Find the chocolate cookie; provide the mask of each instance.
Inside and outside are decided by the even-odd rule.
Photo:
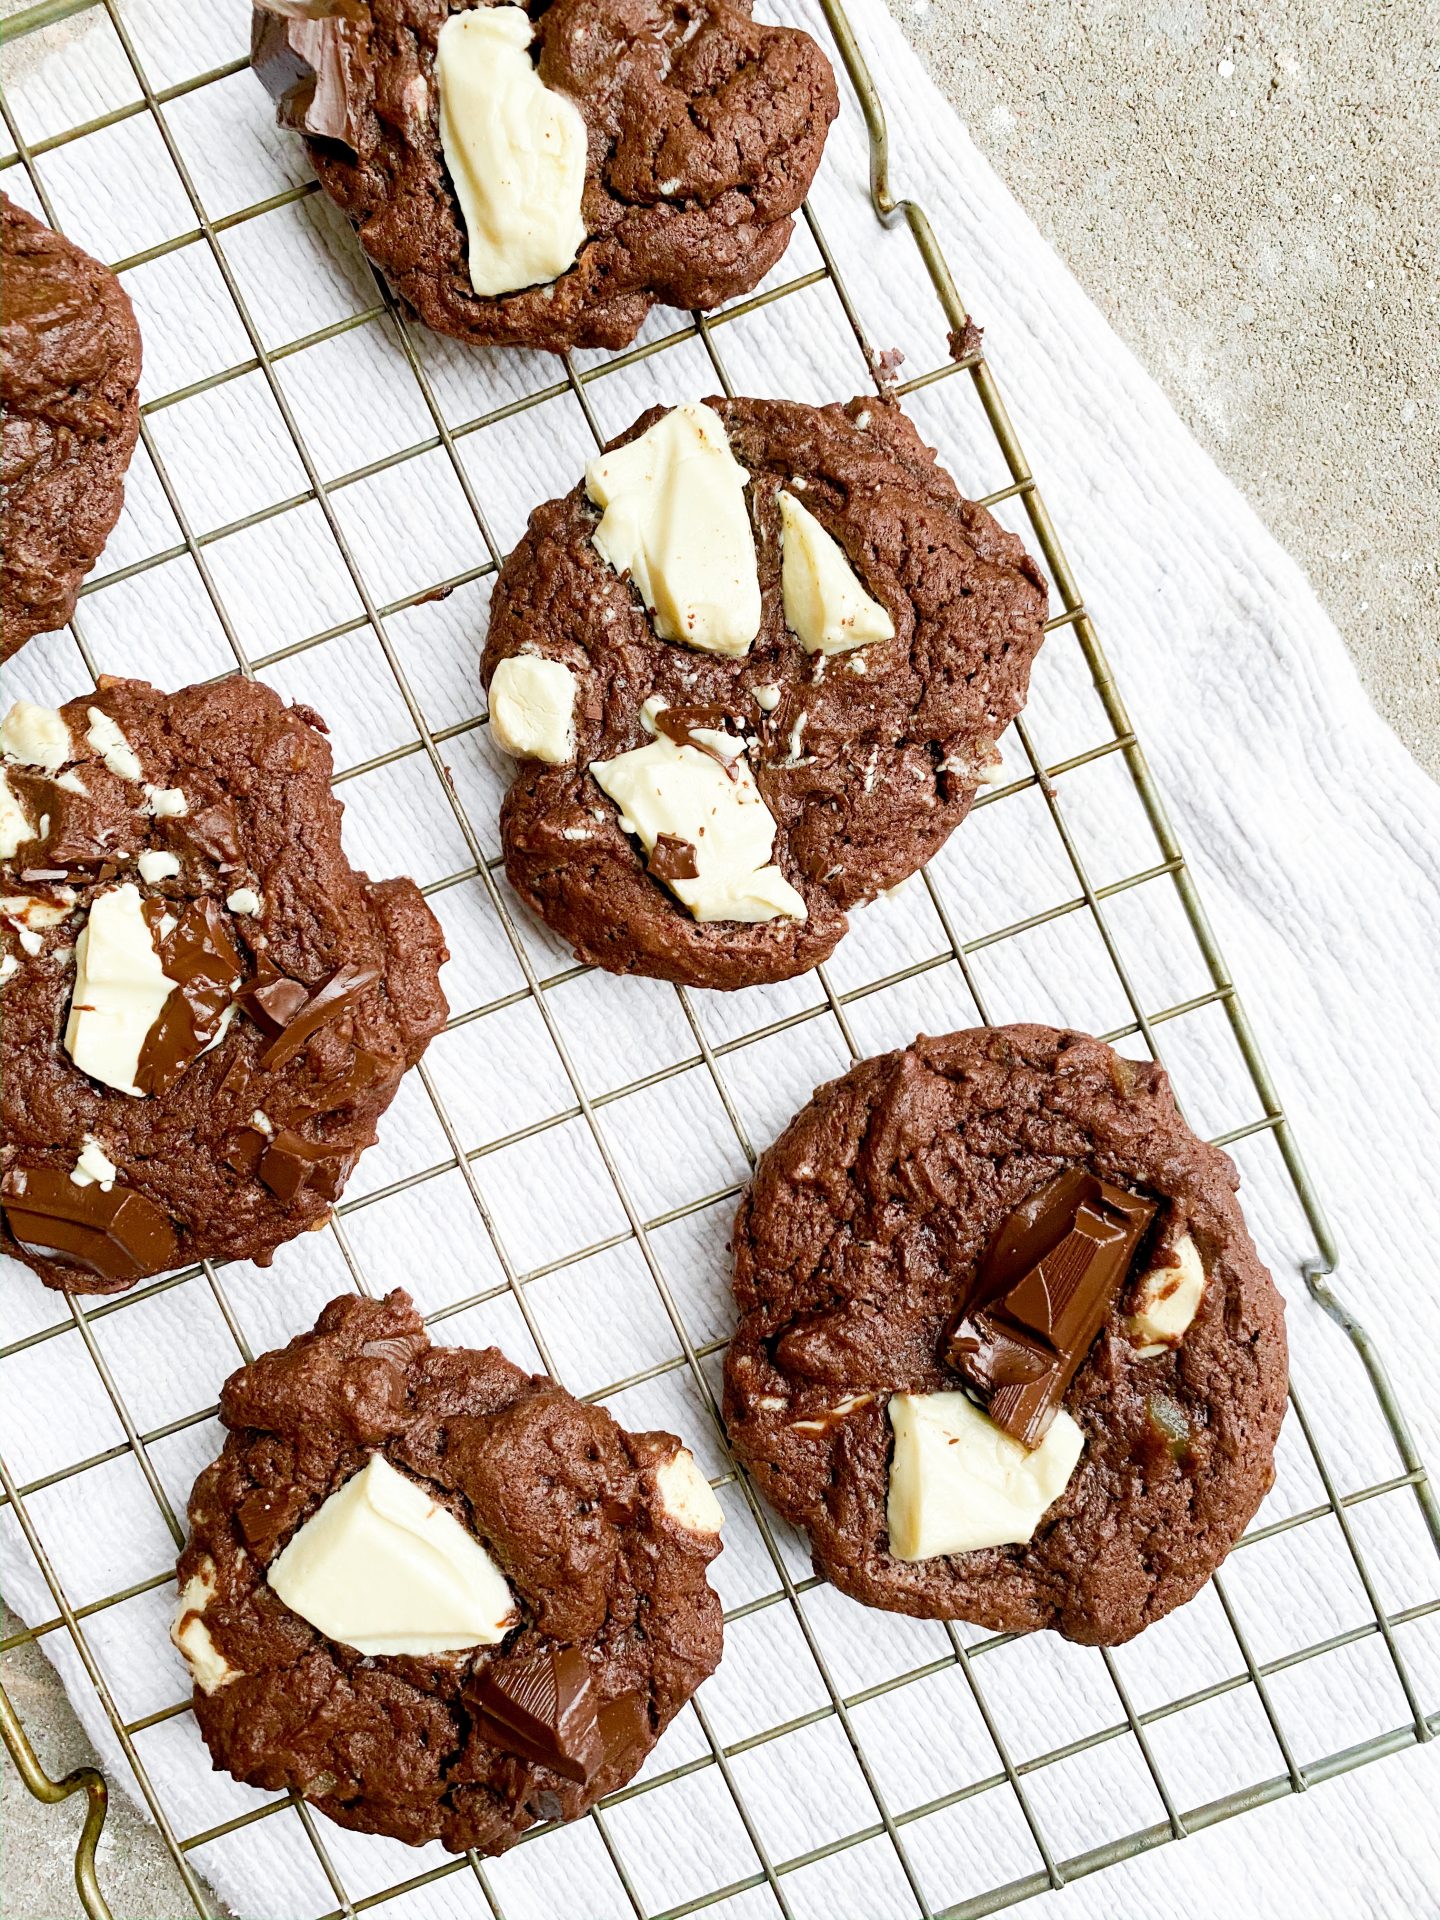
[[[530,0],[529,6],[452,8],[448,0],[256,0],[251,64],[277,102],[279,122],[302,133],[320,182],[353,222],[367,251],[429,327],[465,339],[563,351],[574,346],[622,347],[634,338],[653,303],[704,309],[751,290],[782,255],[839,105],[830,65],[808,34],[752,21],[748,0]]]
[[[498,578],[482,666],[495,738],[522,760],[500,816],[507,871],[520,896],[589,963],[703,987],[734,988],[791,977],[826,959],[847,928],[846,910],[907,879],[938,851],[1000,765],[994,742],[1022,707],[1047,612],[1044,579],[1017,539],[961,494],[899,408],[870,398],[818,408],[775,400],[721,400],[647,415],[587,469],[586,484],[538,509]]]
[[[232,1374],[220,1394],[227,1444],[193,1489],[174,1637],[195,1679],[194,1710],[216,1766],[263,1790],[293,1789],[340,1824],[418,1844],[437,1838],[450,1850],[503,1851],[536,1821],[573,1819],[633,1776],[663,1729],[721,1658],[722,1612],[705,1572],[719,1550],[720,1506],[687,1450],[669,1433],[628,1434],[603,1408],[580,1403],[544,1376],[528,1376],[497,1352],[433,1347],[406,1294],[398,1289],[381,1302],[347,1295],[326,1306],[314,1330]]]
[[[1180,1119],[1162,1068],[1129,1061],[1084,1035],[1019,1026],[957,1033],[864,1062],[820,1090],[762,1158],[736,1221],[734,1290],[742,1318],[727,1357],[725,1410],[732,1443],[779,1511],[810,1534],[817,1569],[860,1601],[917,1616],[965,1619],[1000,1632],[1052,1627],[1074,1641],[1119,1644],[1190,1597],[1224,1559],[1268,1490],[1287,1386],[1283,1306],[1238,1211],[1233,1162],[1195,1137]]]
[[[3,529],[3,565],[0,569],[0,659],[8,658],[33,635],[63,626],[73,613],[79,585],[98,557],[122,509],[124,476],[138,436],[141,339],[129,298],[110,271],[0,193],[0,309],[3,313]]]
[[[278,1245],[323,1220],[399,1085],[447,1014],[437,972],[446,955],[438,925],[411,880],[372,883],[345,861],[322,720],[262,685],[236,678],[167,695],[139,681],[110,680],[59,710],[17,703],[0,723],[0,918],[4,1142],[0,1150],[0,1247],[28,1262],[48,1285],[84,1292],[119,1292],[141,1279],[203,1258],[269,1261]]]

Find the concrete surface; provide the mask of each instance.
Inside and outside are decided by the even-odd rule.
[[[1224,0],[926,0],[890,3],[993,163],[1212,453],[1315,581],[1380,708],[1430,771],[1440,774],[1440,269],[1440,28],[1428,0]],[[79,1912],[70,1872],[79,1808],[39,1809],[6,1766],[3,1779],[0,1909],[6,1920],[65,1920]],[[102,1877],[118,1920],[170,1920],[191,1910],[153,1829],[117,1798],[102,1846]],[[50,1668],[32,1648],[4,1655],[3,1676],[47,1768],[57,1776],[92,1756]]]

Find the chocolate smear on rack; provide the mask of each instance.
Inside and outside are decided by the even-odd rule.
[[[663,881],[687,880],[697,878],[699,873],[697,851],[693,843],[679,836],[661,833],[648,857],[648,869],[656,877]]]
[[[576,1647],[547,1647],[520,1658],[492,1660],[485,1665],[467,1699],[482,1735],[531,1764],[542,1766],[583,1786],[589,1784],[608,1757],[599,1726],[599,1705],[587,1659]]]
[[[176,984],[144,1042],[135,1082],[145,1094],[164,1093],[176,1083],[191,1063],[216,1037],[244,973],[244,966],[216,902],[208,898],[191,902],[172,931],[157,944],[162,971]]]
[[[992,1240],[981,1263],[972,1297],[952,1320],[942,1339],[943,1362],[984,1397],[991,1417],[1002,1430],[1028,1448],[1038,1447],[1116,1300],[1157,1210],[1157,1204],[1081,1169],[1071,1169],[1040,1189],[1012,1212]]]
[[[360,0],[258,0],[252,15],[251,66],[276,103],[278,124],[314,137],[335,140],[358,154],[371,64],[369,45],[370,14]]]
[[[126,1284],[177,1265],[179,1250],[175,1227],[158,1206],[136,1190],[116,1183],[107,1194],[99,1183],[79,1187],[62,1169],[11,1168],[0,1181],[0,1199],[9,1229],[17,1243],[35,1257],[55,1259],[111,1282]]]

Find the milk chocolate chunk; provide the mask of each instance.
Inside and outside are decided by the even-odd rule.
[[[261,1068],[272,1072],[299,1052],[308,1038],[320,1027],[344,1012],[350,1004],[380,978],[379,968],[351,962],[341,967],[319,986],[312,990],[283,1021],[283,1030],[261,1058]],[[279,1003],[278,997],[273,997],[267,1011]],[[285,996],[287,1006],[294,996]]]
[[[177,983],[144,1043],[136,1080],[144,1093],[163,1093],[176,1083],[192,1061],[214,1041],[245,969],[215,900],[209,898],[192,902],[158,950],[164,974]]]
[[[628,1776],[650,1745],[653,1738],[645,1694],[632,1688],[604,1704],[598,1713],[598,1728],[604,1747],[603,1765],[617,1769],[624,1778]]]
[[[359,1152],[345,1152],[326,1142],[311,1142],[291,1129],[282,1129],[258,1159],[258,1176],[282,1202],[289,1204],[308,1186],[332,1201],[338,1197]]]
[[[696,849],[692,843],[677,835],[661,834],[648,858],[648,870],[662,881],[698,878],[699,870]]]
[[[145,1195],[116,1183],[107,1194],[99,1183],[78,1187],[63,1170],[13,1168],[0,1180],[0,1199],[11,1234],[25,1251],[35,1256],[58,1258],[106,1281],[132,1281],[174,1266],[180,1254],[174,1226]]]
[[[717,733],[728,735],[727,722],[734,718],[723,705],[669,705],[656,712],[653,722],[657,731],[678,746],[690,746],[716,760],[733,779],[735,775],[734,764],[743,743],[732,735],[733,751],[726,753],[708,736]]]
[[[598,1722],[598,1704],[589,1664],[577,1647],[549,1647],[520,1660],[501,1660],[485,1665],[470,1699],[482,1734],[532,1764],[539,1765],[581,1785],[587,1785],[608,1757]]]
[[[216,865],[221,873],[233,871],[241,862],[237,823],[233,808],[228,801],[220,800],[183,814],[168,816],[170,833]]]
[[[1124,1284],[1139,1245],[1156,1214],[1157,1204],[1080,1169],[1072,1169],[1032,1195],[1004,1221],[981,1262],[973,1296],[948,1327],[941,1346],[944,1362],[986,1397],[990,1417],[1011,1437],[1030,1449],[1038,1446]]]
[[[255,6],[252,18],[251,66],[277,105],[277,119],[280,125],[316,137],[335,140],[358,153],[364,107],[370,88],[369,9],[357,0],[265,0]]]

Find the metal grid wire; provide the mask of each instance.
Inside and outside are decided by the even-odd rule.
[[[723,353],[726,328],[745,316],[823,284],[838,302],[865,378],[882,382],[882,366],[813,210],[804,216],[822,265],[594,365],[563,361],[563,377],[452,427],[401,310],[377,275],[373,299],[348,317],[268,348],[225,249],[226,234],[316,190],[313,181],[212,219],[167,118],[167,108],[244,70],[238,59],[160,90],[153,88],[117,0],[45,0],[6,29],[33,32],[95,5],[103,8],[140,95],[106,114],[27,144],[8,100],[0,103],[14,150],[0,169],[23,168],[47,217],[55,218],[39,159],[132,117],[149,117],[194,217],[190,228],[115,264],[125,272],[186,248],[202,249],[218,272],[250,350],[231,366],[145,403],[142,436],[181,541],[90,581],[86,597],[188,555],[241,674],[250,674],[357,631],[374,636],[413,731],[408,740],[345,768],[340,783],[406,758],[425,762],[469,856],[425,891],[479,886],[504,935],[524,985],[454,1016],[451,1029],[525,1004],[537,1013],[569,1089],[562,1110],[468,1151],[428,1063],[416,1069],[449,1157],[339,1207],[329,1226],[354,1286],[372,1291],[351,1234],[357,1213],[457,1170],[502,1278],[429,1314],[432,1325],[499,1300],[513,1303],[543,1364],[562,1378],[528,1294],[535,1284],[623,1246],[638,1254],[670,1330],[672,1354],[587,1396],[603,1400],[676,1374],[686,1378],[724,1448],[712,1364],[724,1340],[695,1338],[653,1239],[665,1229],[732,1203],[739,1181],[647,1218],[605,1130],[607,1106],[698,1072],[710,1083],[747,1165],[756,1153],[726,1072],[732,1055],[813,1022],[832,1022],[845,1056],[859,1057],[849,1009],[884,990],[953,966],[982,1020],[990,1017],[977,954],[1069,915],[1085,917],[1098,936],[1130,1016],[1105,1038],[1138,1040],[1159,1060],[1165,1024],[1209,1008],[1219,1010],[1259,1100],[1259,1116],[1216,1137],[1220,1145],[1273,1137],[1318,1244],[1310,1289],[1350,1333],[1377,1392],[1398,1455],[1397,1472],[1344,1491],[1292,1386],[1292,1427],[1322,1497],[1250,1531],[1240,1548],[1333,1522],[1364,1599],[1364,1619],[1342,1631],[1262,1658],[1221,1575],[1212,1584],[1232,1650],[1222,1672],[1181,1696],[1138,1708],[1121,1659],[1102,1653],[1108,1706],[1079,1738],[1021,1754],[1007,1733],[999,1652],[1013,1636],[978,1637],[952,1624],[931,1656],[848,1691],[806,1598],[818,1588],[731,1459],[714,1483],[753,1528],[769,1567],[763,1589],[726,1612],[730,1629],[775,1607],[788,1615],[821,1694],[812,1708],[728,1741],[712,1722],[703,1692],[692,1706],[701,1737],[691,1758],[648,1771],[589,1817],[636,1920],[665,1920],[716,1907],[797,1914],[790,1890],[817,1861],[880,1853],[897,1912],[979,1916],[1432,1735],[1440,1716],[1425,1709],[1396,1630],[1440,1612],[1432,1576],[1421,1602],[1388,1612],[1362,1550],[1355,1509],[1412,1488],[1433,1538],[1435,1503],[1377,1358],[1325,1284],[1336,1251],[1036,485],[1022,454],[922,211],[889,195],[884,115],[839,0],[820,0],[867,124],[876,213],[910,227],[952,337],[953,356],[893,388],[901,397],[946,380],[970,381],[1011,476],[984,504],[1021,503],[1062,605],[1048,625],[1052,647],[1079,646],[1110,727],[1104,742],[1047,766],[1023,721],[1016,726],[1027,770],[977,803],[985,809],[1037,791],[1072,882],[1062,903],[967,939],[930,874],[922,880],[945,940],[942,949],[843,991],[820,968],[818,1002],[724,1039],[711,1038],[688,992],[675,990],[688,1041],[681,1057],[622,1086],[591,1094],[551,1000],[586,968],[541,972],[443,755],[446,742],[484,726],[484,714],[432,730],[388,624],[399,613],[495,572],[503,556],[457,443],[481,429],[571,395],[597,445],[604,439],[590,390],[618,370],[697,341],[720,388],[734,392]],[[125,1458],[137,1464],[177,1549],[184,1533],[151,1449],[214,1418],[214,1404],[142,1431],[95,1331],[99,1324],[180,1287],[207,1288],[240,1361],[253,1357],[221,1271],[207,1263],[97,1303],[67,1299],[69,1317],[0,1348],[0,1363],[25,1355],[72,1327],[85,1346],[125,1441],[22,1484],[0,1460],[0,1512],[13,1514],[53,1598],[54,1613],[0,1643],[0,1650],[67,1636],[97,1694],[199,1915],[212,1911],[192,1860],[200,1849],[293,1808],[335,1901],[328,1920],[382,1906],[446,1876],[470,1875],[479,1911],[505,1915],[494,1869],[472,1854],[359,1895],[349,1892],[326,1835],[302,1799],[288,1794],[199,1832],[176,1832],[136,1738],[190,1712],[188,1698],[127,1722],[86,1625],[174,1578],[168,1564],[115,1592],[72,1606],[28,1503],[45,1490]],[[303,467],[305,489],[225,526],[195,531],[152,429],[167,408],[258,373]],[[376,320],[392,329],[431,430],[413,443],[326,483],[275,365]],[[364,612],[267,654],[249,657],[206,557],[217,542],[308,502],[316,507]],[[488,558],[384,605],[374,599],[332,499],[343,488],[435,452],[448,464]],[[602,1164],[624,1224],[562,1258],[521,1269],[476,1173],[485,1156],[576,1126]],[[663,1908],[646,1898],[615,1817],[628,1802],[712,1770],[753,1854],[753,1869]],[[740,1778],[748,1755],[823,1725],[838,1726],[856,1768],[861,1813],[824,1844],[786,1856],[768,1843]],[[908,1693],[942,1677],[956,1681],[978,1717],[989,1759],[977,1775],[922,1797],[900,1794],[870,1756],[860,1723],[872,1701],[900,1712]],[[1401,1724],[1303,1762],[1274,1683],[1300,1666],[1362,1643],[1379,1643],[1406,1710]],[[1118,1742],[1132,1742],[1163,1817],[1065,1849],[1053,1838],[1044,1785],[1052,1770]],[[1274,1753],[1270,1765],[1219,1796],[1176,1787],[1152,1734],[1239,1693],[1257,1702]],[[1146,1006],[1107,904],[1134,889],[1169,879],[1211,982],[1206,991],[1160,1007]],[[1067,774],[1112,756],[1129,773],[1154,839],[1155,859],[1105,886],[1092,883],[1061,794]],[[948,1901],[913,1844],[926,1823],[989,1797],[1017,1814],[1029,1858]],[[107,1914],[92,1860],[104,1808],[104,1785],[88,1770],[59,1785],[47,1782],[2,1691],[4,1736],[33,1789],[50,1797],[82,1786],[92,1799],[76,1869],[86,1911]],[[72,631],[91,673],[84,599]],[[545,1845],[544,1826],[521,1845]]]

